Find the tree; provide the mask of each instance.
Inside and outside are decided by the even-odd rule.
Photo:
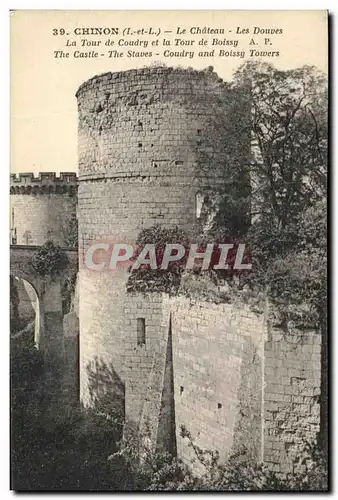
[[[233,76],[236,85],[248,85],[251,89],[252,111],[252,154],[250,170],[252,190],[252,224],[247,234],[253,265],[253,272],[246,277],[252,284],[269,291],[270,296],[287,318],[290,304],[298,307],[298,314],[305,316],[309,310],[315,315],[310,318],[316,324],[326,303],[326,206],[327,172],[327,83],[326,76],[311,65],[292,70],[281,71],[266,63],[244,63]]]
[[[66,253],[62,249],[59,245],[55,245],[53,241],[47,241],[46,243],[37,249],[32,257],[31,262],[32,267],[40,277],[50,276],[53,277],[60,274],[68,265],[68,258]]]
[[[78,221],[76,215],[72,210],[66,219],[65,223],[62,228],[62,233],[64,240],[64,244],[63,246],[71,248],[77,248],[78,244]]]
[[[295,221],[304,210],[326,196],[327,154],[327,81],[325,75],[312,66],[307,66],[297,69],[285,71],[278,70],[268,63],[245,63],[235,74],[235,81],[239,85],[248,84],[251,89],[252,115],[252,136],[253,152],[251,162],[251,177],[254,214],[271,222],[275,228],[282,230]]]
[[[12,488],[18,491],[65,490],[119,490],[124,478],[124,471],[112,473],[108,458],[110,454],[117,450],[117,444],[121,437],[122,423],[107,401],[101,400],[93,408],[85,409],[75,403],[71,404],[53,385],[47,377],[42,356],[36,348],[22,344],[11,347],[11,422]]]

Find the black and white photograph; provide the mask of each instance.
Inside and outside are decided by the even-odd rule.
[[[10,252],[10,489],[19,492],[329,492],[329,350],[327,263],[328,117],[328,10],[232,11],[115,11],[17,10],[11,12],[11,158],[9,186]]]

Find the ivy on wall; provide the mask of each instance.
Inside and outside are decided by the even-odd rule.
[[[31,260],[31,265],[32,267],[40,277],[45,277],[49,276],[54,277],[60,274],[68,265],[68,259],[67,255],[58,244],[57,246],[53,241],[47,241],[46,243],[36,250]]]
[[[176,294],[180,286],[182,274],[187,260],[189,245],[189,241],[187,236],[183,231],[176,227],[171,229],[163,228],[157,224],[149,228],[142,230],[139,234],[136,241],[136,245],[139,249],[131,259],[136,260],[145,244],[154,244],[156,249],[157,270],[152,270],[148,264],[142,265],[137,269],[131,271],[127,283],[127,292],[141,293],[164,292],[172,294]],[[170,262],[167,269],[163,270],[159,269],[161,264],[165,247],[169,243],[178,243],[182,245],[186,248],[186,254],[180,261],[174,262]]]

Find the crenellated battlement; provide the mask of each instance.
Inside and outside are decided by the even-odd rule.
[[[58,177],[55,172],[41,172],[36,175],[32,172],[28,173],[10,174],[10,194],[27,194],[25,195],[34,194],[67,194],[72,195],[77,192],[78,179],[76,173],[72,172],[61,172]]]

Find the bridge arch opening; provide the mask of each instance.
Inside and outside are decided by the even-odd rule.
[[[20,339],[26,341],[38,349],[40,348],[41,340],[41,333],[43,325],[40,300],[37,292],[33,284],[25,278],[10,273],[10,331],[11,339],[16,340]]]

